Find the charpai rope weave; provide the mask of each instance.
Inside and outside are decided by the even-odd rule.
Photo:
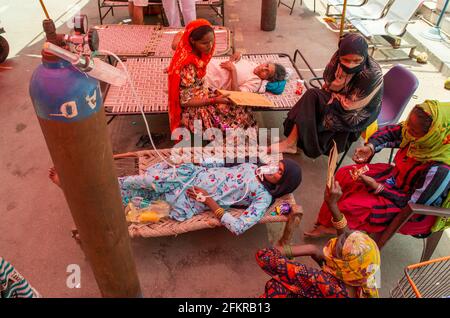
[[[149,57],[147,58],[129,58],[124,62],[130,74],[138,95],[142,100],[144,111],[146,113],[167,113],[168,109],[168,101],[167,74],[164,72],[170,63],[170,58]],[[302,97],[295,93],[296,89],[296,82],[300,77],[288,56],[281,54],[248,54],[241,57],[258,63],[273,62],[278,63],[293,71],[287,82],[284,92],[280,95],[275,95],[268,92],[263,94],[274,103],[275,107],[267,109],[272,110],[290,110],[297,102]],[[135,114],[140,113],[138,102],[132,93],[130,84],[128,83],[120,87],[114,86],[110,86],[104,100],[105,110],[111,114]],[[215,57],[212,59],[223,60],[229,59],[228,57]],[[261,106],[257,110],[264,110]]]
[[[172,57],[174,52],[171,47],[173,39],[177,33],[184,28],[169,28],[152,25],[126,25],[106,24],[93,27],[97,30],[99,38],[99,51],[105,50],[110,51],[119,56],[130,57],[138,57],[155,56]],[[219,56],[227,54],[231,49],[231,34],[229,28],[218,26],[214,26],[216,38],[216,44],[215,55]],[[86,47],[86,54],[90,53],[89,49]]]

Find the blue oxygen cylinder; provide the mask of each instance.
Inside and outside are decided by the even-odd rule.
[[[98,80],[95,79],[76,69],[71,63],[60,58],[49,54],[43,53],[43,58],[42,63],[34,72],[31,79],[29,91],[36,113],[42,119],[70,122],[82,120],[91,116],[100,110],[102,103],[102,98]]]
[[[93,271],[102,296],[107,297],[138,297],[142,296],[128,234],[113,157],[112,149],[98,81],[77,69],[71,63],[56,56],[43,52],[43,62],[32,75],[29,92],[59,180],[79,235],[83,250]],[[65,51],[55,46],[54,51]]]

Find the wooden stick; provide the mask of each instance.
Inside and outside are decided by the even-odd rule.
[[[47,19],[50,20],[50,17],[44,3],[43,4],[43,0],[39,0],[43,10],[45,14]]]
[[[339,36],[339,40],[342,37],[344,29],[346,15],[347,5],[347,0],[344,0],[343,7],[343,9],[341,19],[340,31]]]

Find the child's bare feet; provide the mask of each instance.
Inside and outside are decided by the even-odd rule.
[[[61,187],[61,185],[59,177],[54,167],[53,167],[48,170],[49,172],[49,179],[58,186]]]

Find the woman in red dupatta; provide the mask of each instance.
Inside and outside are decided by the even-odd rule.
[[[213,28],[207,20],[198,19],[188,24],[175,52],[168,70],[169,88],[169,119],[171,132],[180,127],[185,127],[195,134],[194,121],[200,121],[202,130],[210,128],[218,128],[225,132],[227,128],[246,128],[256,127],[256,122],[250,109],[232,105],[229,100],[210,91],[204,81],[207,66],[213,55],[215,47],[215,37]]]

